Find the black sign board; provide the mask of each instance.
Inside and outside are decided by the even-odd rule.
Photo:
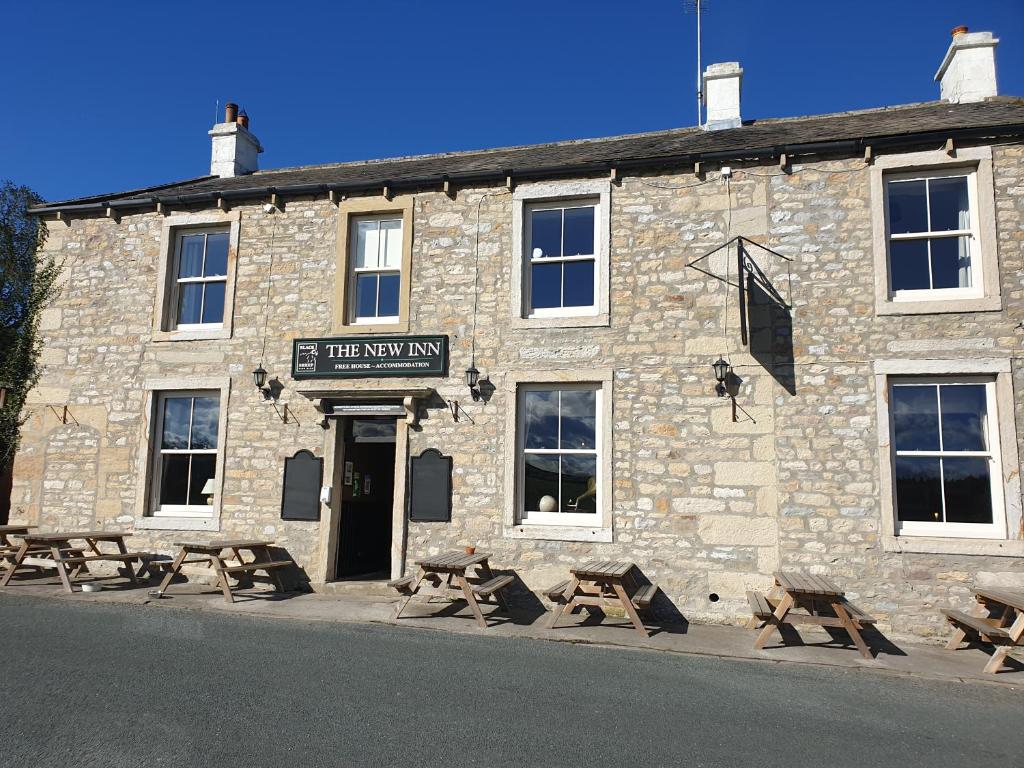
[[[320,494],[323,471],[323,459],[315,457],[309,450],[299,450],[294,456],[285,459],[281,514],[281,520],[315,521],[320,519]]]
[[[292,375],[293,379],[333,378],[446,376],[448,364],[448,336],[388,336],[297,339],[293,343]]]
[[[451,522],[452,497],[451,491],[452,457],[444,456],[436,449],[425,449],[419,456],[411,459],[409,519],[416,522]]]

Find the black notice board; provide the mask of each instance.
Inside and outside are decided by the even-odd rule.
[[[320,494],[323,470],[323,459],[315,457],[309,450],[300,450],[293,456],[285,459],[281,514],[281,520],[315,521],[320,519]]]
[[[418,457],[411,458],[409,520],[417,522],[450,522],[452,502],[451,480],[452,474],[452,458],[441,454],[438,450],[431,448],[424,450]]]

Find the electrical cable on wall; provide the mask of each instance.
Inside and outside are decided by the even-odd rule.
[[[268,331],[268,326],[270,310],[269,304],[270,300],[272,284],[274,252],[274,246],[276,238],[276,233],[277,217],[274,216],[272,228],[272,234],[269,252],[268,282],[265,302],[264,321],[264,330],[261,349],[259,366],[262,368],[264,360]]]

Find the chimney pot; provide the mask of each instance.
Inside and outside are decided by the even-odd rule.
[[[954,39],[960,35],[965,34],[969,31],[967,26],[962,25],[956,27],[951,30],[951,35]]]
[[[704,100],[706,105],[706,118],[705,129],[712,130],[740,127],[742,125],[740,109],[741,86],[743,71],[738,62],[723,62],[709,65],[702,76]]]
[[[236,120],[238,112],[238,105],[231,102],[225,103],[225,114],[224,123],[234,123]]]
[[[238,114],[237,119],[237,123],[244,128],[248,129],[249,123],[249,118],[247,114],[243,108]]]
[[[995,48],[999,41],[989,32],[968,32],[966,25],[952,29],[952,39],[935,78],[940,84],[940,98],[953,103],[978,102],[998,94],[995,64]]]

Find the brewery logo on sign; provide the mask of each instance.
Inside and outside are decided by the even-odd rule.
[[[349,337],[294,340],[292,376],[296,378],[328,378],[446,376],[448,361],[448,336],[401,336],[397,337]]]
[[[317,358],[319,353],[317,343],[298,343],[296,346],[296,361],[295,370],[298,372],[312,372],[316,371]]]

